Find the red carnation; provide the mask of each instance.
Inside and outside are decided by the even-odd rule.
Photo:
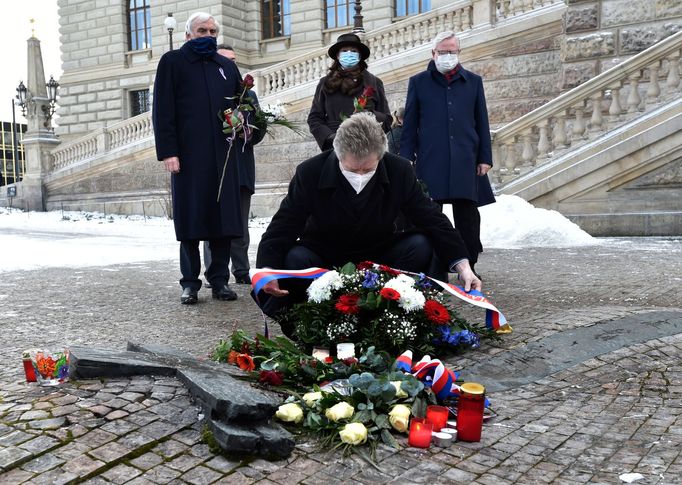
[[[283,373],[276,371],[261,371],[259,377],[259,382],[264,383],[270,384],[274,386],[279,386],[283,384]]]
[[[424,311],[428,319],[437,324],[442,325],[448,323],[450,319],[449,313],[446,307],[440,303],[434,300],[429,300],[425,302]]]
[[[396,301],[400,299],[400,295],[399,292],[391,288],[383,288],[380,292],[380,296],[388,300],[392,300]]]
[[[357,269],[363,271],[361,270],[365,270],[373,268],[374,264],[373,262],[369,261],[362,261],[364,262],[360,262],[357,266]]]
[[[359,295],[355,294],[344,294],[339,297],[335,306],[338,311],[347,314],[355,314],[359,313],[359,308],[357,304],[359,299]]]
[[[243,88],[246,90],[248,90],[252,88],[254,84],[254,79],[252,75],[248,74],[244,77],[242,84]]]

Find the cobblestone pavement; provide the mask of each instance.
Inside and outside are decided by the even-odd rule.
[[[498,416],[486,424],[481,443],[456,443],[447,449],[379,448],[379,470],[356,457],[344,458],[318,450],[312,441],[300,440],[291,458],[275,462],[214,455],[202,441],[200,417],[182,385],[176,379],[152,377],[72,382],[52,389],[24,383],[20,351],[37,346],[56,350],[75,344],[124,350],[127,339],[166,345],[204,356],[236,326],[252,332],[262,332],[262,320],[244,285],[235,287],[241,298],[236,302],[215,302],[207,290],[200,291],[200,304],[181,307],[176,261],[77,269],[50,269],[0,274],[0,357],[5,364],[0,377],[0,484],[31,483],[186,483],[197,484],[212,483],[422,483],[533,484],[622,483],[619,474],[642,473],[638,484],[682,484],[682,334],[655,339],[606,353],[519,388],[489,394]],[[663,239],[617,239],[587,248],[556,249],[488,250],[477,265],[491,300],[505,313],[515,330],[502,341],[448,360],[453,367],[465,369],[555,333],[598,324],[604,321],[662,310],[682,312],[682,241]]]

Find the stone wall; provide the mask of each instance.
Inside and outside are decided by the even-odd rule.
[[[650,46],[682,29],[682,1],[678,0],[568,0],[569,5],[565,17],[565,28],[566,34],[561,47],[561,90],[567,90],[576,86]]]

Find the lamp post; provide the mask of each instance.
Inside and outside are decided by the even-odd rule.
[[[361,14],[362,7],[361,0],[355,0],[354,11],[355,9],[354,21],[354,25],[352,33],[359,34],[364,34],[365,30],[363,24],[363,17]]]
[[[48,96],[47,100],[49,104],[41,104],[41,108],[44,118],[43,126],[48,129],[50,129],[50,122],[55,111],[55,105],[58,93],[59,83],[51,76],[49,81],[45,84]],[[29,113],[34,112],[35,108],[36,100],[32,94],[23,83],[21,80],[19,85],[16,89],[17,93],[16,97],[22,110],[22,115],[26,116],[28,109]]]
[[[15,110],[16,104],[14,99],[12,99],[12,114],[13,116],[12,121],[13,159],[13,168],[14,174],[13,181],[14,183],[18,182],[19,172],[18,146],[17,133],[16,119]]]
[[[22,80],[19,85],[16,89],[17,93],[16,98],[22,110],[22,115],[24,116],[26,115],[27,95],[28,91]]]
[[[164,25],[168,32],[169,36],[169,50],[173,50],[173,33],[177,26],[177,22],[173,16],[172,12],[169,12],[167,18],[164,19]]]

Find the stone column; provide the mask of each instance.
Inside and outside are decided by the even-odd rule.
[[[60,141],[53,131],[51,121],[47,118],[50,108],[50,104],[47,93],[40,43],[38,39],[33,36],[27,40],[28,48],[27,94],[26,109],[27,129],[22,142],[24,146],[26,161],[26,171],[21,182],[17,184],[17,194],[20,206],[26,210],[45,211],[45,196],[43,182],[50,168],[50,152]]]

